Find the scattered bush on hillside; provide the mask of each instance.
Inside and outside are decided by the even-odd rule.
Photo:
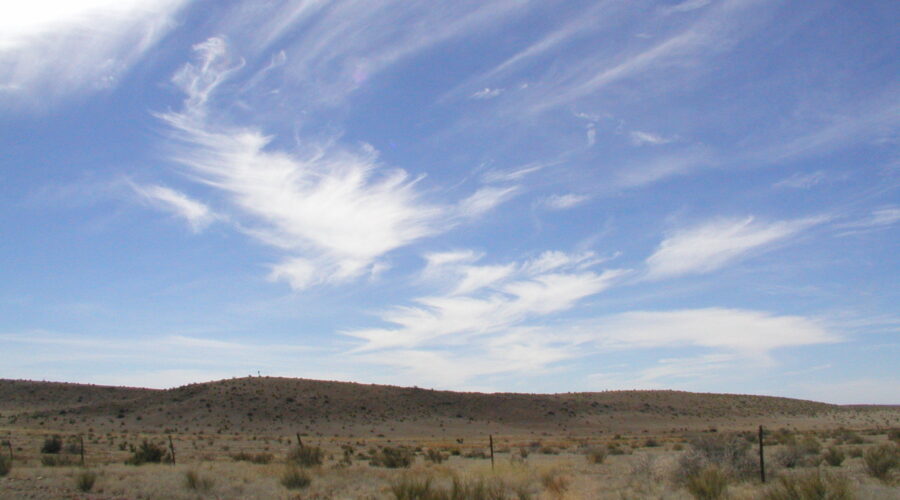
[[[0,477],[6,476],[10,471],[12,467],[12,461],[8,457],[4,455],[0,455]]]

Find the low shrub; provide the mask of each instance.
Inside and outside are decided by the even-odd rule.
[[[448,458],[448,456],[436,449],[428,449],[425,454],[425,459],[433,463],[437,464],[441,463]]]
[[[863,460],[867,471],[871,476],[883,481],[889,480],[893,470],[900,466],[900,449],[896,445],[888,444],[883,444],[867,451],[863,456]]]
[[[71,456],[65,455],[45,455],[41,457],[41,461],[42,465],[50,467],[59,466],[74,466],[79,462]]]
[[[75,484],[77,489],[82,492],[90,492],[93,488],[97,478],[97,474],[92,471],[81,471],[75,478]]]
[[[168,455],[164,447],[153,443],[145,439],[137,449],[135,449],[132,455],[125,463],[129,465],[142,465],[146,463],[160,463],[164,461],[168,461]]]
[[[605,460],[608,454],[607,448],[602,446],[596,446],[598,447],[593,447],[586,450],[586,458],[589,463],[594,464],[602,464]]]
[[[690,494],[697,500],[718,500],[724,498],[727,491],[728,483],[729,482],[727,473],[715,465],[710,465],[697,472],[688,476],[685,481],[685,487]]]
[[[188,489],[197,491],[206,492],[212,489],[214,485],[214,481],[211,477],[204,476],[193,470],[189,470],[185,472],[185,484]]]
[[[414,457],[412,451],[407,448],[401,447],[384,447],[371,458],[370,465],[375,466],[382,466],[388,468],[407,468],[412,464]]]
[[[40,451],[44,454],[57,454],[61,452],[63,445],[62,439],[57,435],[53,436],[45,439]]]
[[[12,461],[8,457],[4,455],[0,455],[0,477],[6,476],[10,472],[12,468]]]
[[[307,472],[295,466],[289,466],[285,471],[281,478],[281,484],[288,489],[300,489],[308,487],[313,480]]]
[[[845,454],[841,449],[834,446],[830,446],[832,447],[827,448],[823,456],[824,461],[829,465],[834,467],[838,467],[842,464],[845,459]]]
[[[288,453],[287,460],[292,463],[304,467],[311,467],[321,465],[324,457],[324,453],[320,447],[314,446],[304,446],[300,447],[295,447]]]
[[[737,479],[746,479],[755,477],[758,472],[758,467],[755,459],[750,453],[750,444],[738,435],[723,435],[702,435],[696,436],[689,440],[690,449],[682,454],[678,462],[674,479],[676,483],[685,486],[691,477],[698,477],[702,471],[713,465],[720,471]]]
[[[779,477],[777,482],[766,490],[763,495],[763,500],[852,500],[855,496],[850,481],[844,476],[817,470],[804,471],[806,472],[783,475]]]
[[[390,489],[392,494],[396,500],[442,500],[447,497],[433,488],[431,478],[429,477],[421,478],[417,478],[407,475],[405,475],[390,484]]]
[[[256,464],[267,464],[271,463],[274,458],[272,454],[268,453],[259,453],[255,454],[243,452],[231,455],[231,458],[235,461],[243,461],[250,462]]]

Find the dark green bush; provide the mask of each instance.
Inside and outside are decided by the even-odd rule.
[[[163,446],[155,444],[145,439],[144,439],[140,446],[133,452],[132,456],[125,463],[129,465],[141,465],[147,463],[160,463],[168,460],[167,452]]]
[[[842,464],[845,459],[845,455],[843,451],[839,448],[832,446],[827,449],[823,455],[823,458],[826,463],[831,466],[838,467]]]
[[[48,454],[57,454],[61,452],[63,445],[62,439],[57,435],[45,439],[43,444],[41,448],[41,453]]]

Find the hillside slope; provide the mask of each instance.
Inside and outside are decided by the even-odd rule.
[[[293,431],[344,435],[383,434],[420,435],[451,432],[456,434],[481,433],[486,428],[496,432],[521,433],[538,431],[593,432],[604,429],[615,430],[698,428],[711,425],[736,426],[745,422],[786,421],[821,418],[838,423],[849,413],[867,410],[793,399],[762,396],[693,393],[673,391],[620,391],[558,394],[468,393],[352,383],[269,377],[251,377],[190,385],[168,390],[139,389],[42,382],[0,380],[0,423],[27,427],[49,418],[54,426],[116,428],[134,431],[286,432]]]

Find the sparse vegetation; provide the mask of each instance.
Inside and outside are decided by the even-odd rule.
[[[11,471],[12,467],[12,462],[9,458],[4,455],[0,455],[0,477],[6,476]]]
[[[845,454],[839,447],[832,446],[827,448],[823,456],[824,461],[829,465],[834,467],[838,467],[842,464],[845,459]]]
[[[411,450],[401,447],[384,447],[372,457],[370,464],[374,466],[380,466],[388,468],[406,468],[410,466],[414,460],[414,456]]]
[[[592,464],[602,464],[606,458],[608,453],[606,447],[599,446],[589,448],[586,452],[586,457],[588,462]]]
[[[724,498],[727,491],[729,481],[727,473],[715,465],[707,465],[702,469],[685,477],[685,487],[692,496],[698,500],[718,500]]]
[[[299,446],[293,448],[288,454],[287,459],[289,462],[303,467],[311,467],[321,465],[323,461],[324,454],[321,448],[317,446]]]
[[[46,454],[57,454],[61,452],[63,445],[62,439],[57,435],[55,435],[45,439],[41,448],[41,453]]]
[[[77,489],[82,492],[90,492],[93,488],[97,478],[96,472],[88,470],[86,470],[78,473],[75,477],[75,484]]]
[[[865,452],[863,456],[864,463],[867,471],[871,476],[883,481],[888,481],[891,477],[893,470],[900,466],[900,448],[892,444],[883,444]]]
[[[212,478],[201,474],[194,470],[189,470],[185,472],[185,484],[188,489],[203,492],[207,492],[212,489],[214,482]]]
[[[153,443],[146,439],[144,439],[140,446],[135,450],[130,458],[125,463],[129,465],[142,465],[146,463],[159,463],[163,462],[167,455],[167,453],[164,447]]]
[[[892,498],[900,492],[895,467],[880,481],[868,474],[863,454],[879,457],[879,445],[894,446],[890,432],[900,424],[900,412],[895,408],[828,407],[817,417],[815,404],[743,396],[687,395],[658,392],[544,396],[505,395],[501,398],[427,391],[409,393],[387,406],[393,388],[305,382],[302,390],[288,389],[296,382],[261,378],[259,384],[241,379],[168,391],[123,391],[84,387],[91,400],[78,403],[78,410],[26,412],[3,409],[0,421],[11,445],[0,448],[2,460],[14,453],[15,469],[1,480],[4,498],[97,497],[109,498],[241,498],[247,500],[397,497],[431,500],[480,499],[502,500],[600,498],[714,498],[721,494],[734,499],[765,498],[846,498],[844,485],[859,498]],[[770,484],[759,483],[756,423],[750,417],[771,422],[765,437]],[[44,466],[40,464],[78,466],[82,435],[96,481],[89,493],[77,491],[78,476],[85,468]],[[167,434],[172,436],[179,466],[129,468],[121,462],[171,461]],[[78,399],[35,392],[30,408]],[[792,469],[782,468],[776,457],[782,449],[794,449],[799,463]],[[61,435],[59,453],[38,453],[44,442]],[[298,432],[312,460],[294,454]],[[490,433],[497,456],[493,467],[486,460]],[[91,417],[91,402],[101,402],[103,410]],[[641,419],[622,418],[630,412],[640,407]],[[293,413],[279,413],[288,398]],[[154,398],[152,404],[136,403],[145,396]],[[8,394],[0,380],[0,402]],[[821,461],[822,469],[802,468]],[[301,409],[303,420],[291,420]],[[840,444],[842,438],[862,444]]]
[[[295,466],[288,466],[282,476],[280,481],[283,486],[288,489],[300,489],[308,487],[312,482],[312,478],[306,471]]]
[[[798,473],[784,475],[778,478],[777,482],[766,490],[763,496],[764,500],[852,500],[855,496],[850,482],[845,476],[818,470],[811,470]]]

